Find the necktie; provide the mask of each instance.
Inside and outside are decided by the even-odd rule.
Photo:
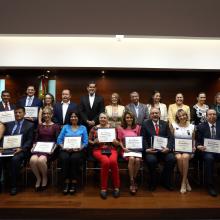
[[[20,133],[19,130],[20,132],[20,124],[21,126],[20,120],[18,123],[17,121],[17,126],[14,132],[13,131],[13,135],[16,135]]]
[[[32,104],[32,98],[30,97],[28,97],[28,101],[27,106],[31,106]]]
[[[155,123],[155,128],[156,134],[158,137],[159,133],[159,127],[157,123]]]
[[[216,134],[215,125],[212,125],[211,128],[211,138],[214,139],[216,138]]]
[[[4,107],[5,111],[8,111],[9,110],[8,103],[5,103],[5,109]]]

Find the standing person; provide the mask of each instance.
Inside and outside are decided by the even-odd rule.
[[[182,93],[177,93],[175,99],[175,103],[170,105],[169,104],[168,113],[168,120],[170,124],[170,125],[174,122],[175,122],[176,113],[178,109],[182,109],[186,112],[188,116],[188,120],[190,121],[190,109],[188,105],[183,104],[184,98]]]
[[[220,159],[220,155],[216,153],[205,152],[206,148],[204,145],[204,139],[215,139],[220,140],[220,121],[217,121],[217,115],[215,110],[210,108],[207,112],[207,121],[200,124],[197,129],[198,134],[197,143],[197,149],[202,152],[202,155],[204,163],[204,175],[205,183],[207,187],[209,195],[213,196],[214,197],[218,195],[218,194],[214,185],[214,167],[215,161]]]
[[[80,164],[81,159],[82,161],[83,155],[83,149],[87,148],[88,142],[88,135],[87,130],[85,126],[81,125],[80,115],[77,110],[76,111],[72,111],[70,114],[69,123],[63,126],[63,127],[59,135],[57,140],[57,144],[61,146],[61,148],[59,154],[59,159],[61,163],[61,167],[63,178],[63,194],[65,195],[69,193],[73,195],[76,191],[77,185],[77,178],[79,174]],[[65,137],[81,137],[81,147],[78,149],[65,149],[64,146],[64,141]]]
[[[43,122],[43,116],[42,114],[43,108],[47,107],[51,108],[52,111],[54,107],[54,97],[51,93],[47,93],[44,97],[43,101],[43,105],[40,109],[39,111],[38,124],[42,124]]]
[[[176,117],[175,122],[172,123],[171,127],[171,131],[175,139],[176,138],[186,139],[190,139],[192,140],[192,144],[194,145],[195,141],[195,127],[194,125],[189,123],[187,114],[183,109],[179,109],[176,114]],[[180,191],[181,193],[185,193],[192,190],[188,180],[188,178],[189,160],[193,157],[191,153],[184,153],[176,152],[175,155],[177,162],[178,167],[181,177],[181,187]],[[192,153],[193,152],[195,151],[195,147],[193,145]]]
[[[35,96],[36,91],[34,86],[33,85],[29,85],[27,88],[26,92],[27,96],[24,97],[19,100],[17,104],[18,106],[27,107],[38,107],[39,110],[43,105],[42,101]],[[36,126],[37,124],[37,118],[25,118],[35,123]]]
[[[151,96],[149,104],[147,106],[149,111],[149,113],[152,107],[156,107],[156,108],[160,109],[161,114],[160,119],[166,121],[167,121],[167,106],[163,103],[161,103],[161,96],[159,91],[155,90],[152,94],[152,96]]]
[[[0,111],[7,111],[14,110],[16,106],[10,102],[11,98],[10,92],[6,90],[3,90],[1,94],[1,97],[2,101],[0,103]]]
[[[217,115],[217,120],[220,121],[220,92],[219,92],[217,93],[216,93],[214,101],[214,104],[211,105],[210,108],[215,110]]]
[[[140,129],[141,129],[140,125],[137,125],[135,119],[135,117],[133,113],[128,111],[125,111],[122,118],[122,123],[120,127],[117,128],[118,138],[120,142],[121,147],[123,148],[124,152],[129,152],[125,145],[125,138],[128,137],[133,137],[140,136]],[[136,180],[138,172],[140,168],[140,165],[142,158],[138,157],[137,157],[132,156],[128,157],[128,166],[130,181],[130,193],[134,195],[137,191],[137,184]]]
[[[49,106],[45,106],[42,111],[42,115],[44,122],[41,124],[39,124],[36,133],[35,142],[52,142],[56,143],[57,138],[59,134],[60,129],[58,125],[52,122],[53,111],[52,110]],[[35,191],[39,191],[41,188],[42,190],[46,189],[48,180],[47,176],[48,162],[52,157],[52,155],[47,154],[38,152],[38,153],[33,152],[33,154],[30,159],[30,166],[37,180],[35,186]]]
[[[155,108],[151,108],[150,115],[150,119],[143,122],[141,130],[141,136],[143,136],[143,144],[144,158],[147,165],[149,169],[150,175],[149,191],[155,191],[157,185],[156,170],[158,164],[161,159],[164,163],[164,166],[161,177],[162,183],[165,188],[169,190],[173,190],[172,177],[174,167],[175,163],[175,158],[173,152],[173,145],[170,131],[168,123],[160,119],[160,109],[153,107]],[[153,148],[152,143],[153,145],[154,136],[160,136],[158,137],[168,138],[168,142],[167,146],[162,146],[162,150],[158,150]]]
[[[200,92],[197,97],[197,102],[193,107],[191,110],[191,123],[197,126],[198,125],[201,123],[205,122],[206,120],[206,113],[209,108],[209,106],[205,104],[206,100],[206,94],[204,92]]]
[[[111,175],[112,177],[114,190],[113,191],[113,196],[116,198],[120,196],[120,189],[119,191],[120,185],[119,171],[118,164],[118,155],[117,148],[120,144],[117,140],[113,140],[113,142],[105,143],[103,143],[99,142],[98,137],[98,129],[103,128],[110,128],[110,124],[108,122],[108,118],[106,113],[101,113],[99,116],[99,124],[91,129],[89,135],[89,144],[91,145],[94,158],[98,160],[100,163],[101,167],[101,171],[100,175],[101,179],[101,189],[100,194],[101,198],[106,199],[107,197],[107,189],[109,174],[109,170],[111,170]],[[101,152],[106,149],[109,150],[109,154],[107,155]]]
[[[119,94],[115,93],[114,92],[111,96],[111,103],[112,104],[105,106],[105,111],[108,116],[111,127],[115,127],[115,128],[121,125],[121,121],[123,113],[124,113],[125,107],[121,105],[120,104],[120,99]]]
[[[62,100],[61,102],[57,102],[54,106],[54,114],[53,121],[58,124],[62,126],[69,123],[70,112],[78,110],[77,109],[77,104],[76,104],[73,102],[71,102],[71,91],[68,89],[63,89],[62,92]]]
[[[11,181],[11,187],[10,194],[12,195],[16,195],[17,193],[17,180],[21,166],[21,165],[28,157],[30,153],[30,149],[32,145],[33,141],[33,138],[34,124],[25,119],[24,120],[25,112],[25,108],[23,107],[17,106],[15,110],[15,121],[13,122],[7,123],[4,135],[6,136],[9,135],[22,135],[21,144],[21,146],[17,148],[14,148],[14,152],[12,157],[4,158],[0,158],[0,175],[1,177],[2,166],[3,166],[7,163],[11,164],[10,165]]]
[[[142,124],[144,120],[149,118],[149,114],[148,109],[146,105],[139,102],[139,96],[138,92],[135,92],[135,91],[131,93],[130,94],[131,103],[126,106],[126,110],[131,111],[135,116],[137,124],[142,125]]]
[[[98,124],[98,120],[100,113],[104,112],[104,98],[96,94],[96,83],[92,81],[93,82],[89,82],[87,86],[87,90],[88,94],[84,96],[81,97],[79,107],[82,120],[82,123],[87,127],[88,131],[94,126],[97,124]]]

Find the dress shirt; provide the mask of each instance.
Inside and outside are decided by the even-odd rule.
[[[61,104],[62,104],[62,108],[63,120],[63,124],[65,121],[65,117],[67,112],[68,106],[69,108],[70,101],[66,103],[62,101]]]
[[[215,138],[216,136],[216,123],[212,124],[208,122],[210,130],[211,138]],[[214,125],[214,128],[213,127]],[[213,131],[214,130],[214,133]]]
[[[4,107],[5,111],[7,111],[11,110],[9,102],[7,104],[2,101],[2,103]]]
[[[137,119],[138,118],[139,110],[139,102],[136,106],[134,103],[134,107],[136,112]]]
[[[34,96],[29,97],[31,96],[27,96],[25,106],[31,106],[33,102]]]
[[[94,101],[95,97],[95,94],[91,95],[89,95],[89,100],[91,109],[93,106]]]
[[[15,133],[17,134],[20,134],[21,129],[24,121],[24,119],[20,120],[22,121],[15,121],[15,124],[12,131],[11,135],[14,135],[16,130],[17,130],[18,125],[19,126],[19,130]]]

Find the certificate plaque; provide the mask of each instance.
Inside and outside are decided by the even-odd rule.
[[[175,151],[178,152],[192,153],[192,139],[181,139],[175,138]]]
[[[21,145],[22,135],[10,135],[8,136],[4,136],[3,141],[3,149],[17,148],[22,146]]]
[[[54,142],[37,142],[34,148],[33,147],[33,152],[47,153],[49,154],[53,152],[55,148],[55,146],[56,146]]]
[[[104,143],[113,142],[114,139],[116,139],[116,135],[115,128],[98,128],[98,138],[99,142],[103,143],[104,141]]]
[[[216,153],[220,153],[220,140],[212,139],[206,139],[205,137],[204,141],[204,145],[206,148],[205,152],[206,151],[207,152]]]
[[[125,146],[127,149],[134,150],[141,150],[142,148],[142,136],[138,136],[134,137],[125,137]]]
[[[64,143],[63,148],[66,149],[80,149],[81,147],[81,136],[76,136],[78,137],[65,137],[64,139]]]
[[[38,107],[25,107],[25,118],[37,118],[38,116]]]
[[[12,111],[4,111],[0,112],[0,122],[5,123],[15,121],[14,110],[10,110]]]
[[[166,148],[168,143],[168,138],[158,136],[154,136],[153,146],[152,146],[154,149],[161,150],[164,148]]]
[[[142,158],[142,153],[140,152],[126,152],[122,155],[125,157],[137,157]]]

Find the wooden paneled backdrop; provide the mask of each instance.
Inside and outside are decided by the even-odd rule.
[[[220,71],[211,71],[205,70],[201,71],[193,70],[128,70],[105,70],[105,74],[102,74],[100,69],[95,70],[93,69],[50,69],[49,79],[57,79],[57,93],[56,98],[60,101],[62,88],[70,88],[72,92],[72,100],[79,104],[80,96],[86,93],[86,87],[88,82],[92,80],[96,81],[98,90],[97,93],[101,95],[105,98],[105,104],[107,105],[110,101],[110,97],[111,93],[116,92],[120,94],[123,106],[130,102],[129,93],[136,90],[140,95],[140,101],[147,104],[148,102],[153,90],[160,90],[164,103],[169,104],[174,102],[176,92],[183,92],[185,99],[185,104],[192,105],[196,102],[196,96],[198,92],[203,91],[207,93],[207,103],[213,103],[214,96],[220,89]],[[0,69],[0,78],[6,78],[6,89],[10,91],[12,95],[12,101],[14,102],[24,94],[27,86],[31,84],[34,84],[38,90],[40,79],[37,77],[46,73],[46,69],[38,69],[35,68],[31,69]]]

